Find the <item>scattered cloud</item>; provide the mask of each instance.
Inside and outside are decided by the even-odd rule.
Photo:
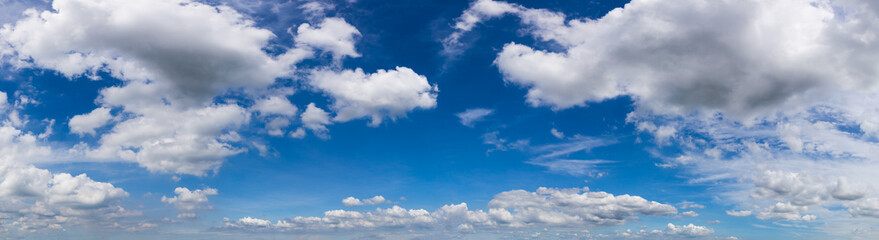
[[[647,200],[637,196],[625,195],[616,196],[605,192],[592,192],[587,189],[565,189],[541,188],[534,192],[517,190],[499,193],[488,203],[489,211],[477,210],[470,210],[466,203],[446,205],[432,212],[422,209],[406,209],[398,206],[366,212],[339,210],[326,211],[323,217],[295,217],[273,222],[266,220],[247,217],[236,220],[224,219],[225,224],[217,228],[224,230],[254,232],[263,231],[286,232],[311,231],[330,231],[347,230],[362,231],[374,229],[446,229],[458,231],[487,230],[502,228],[511,228],[553,226],[604,226],[621,225],[636,218],[636,214],[650,216],[670,216],[677,212],[673,206]]]
[[[380,204],[391,203],[388,199],[387,201],[383,196],[374,196],[374,197],[362,200],[357,198],[351,197],[346,198],[342,200],[342,203],[346,206],[350,207],[357,206],[361,206],[376,205]]]
[[[203,189],[196,189],[191,191],[187,188],[183,187],[179,187],[174,190],[175,195],[177,196],[171,197],[162,196],[161,201],[165,203],[173,205],[180,213],[179,213],[176,218],[185,219],[197,218],[196,212],[202,210],[209,210],[214,208],[209,205],[208,196],[218,195],[218,191],[213,188],[207,187]]]
[[[494,109],[476,108],[471,108],[473,109],[468,109],[463,112],[455,114],[460,120],[461,124],[468,127],[474,127],[475,123],[482,121],[488,116],[494,113]]]
[[[438,90],[437,85],[430,85],[426,77],[417,74],[411,69],[404,67],[398,67],[394,70],[379,70],[375,73],[367,74],[361,69],[337,71],[319,70],[312,71],[309,77],[311,85],[327,94],[333,99],[330,107],[336,114],[332,121],[345,122],[355,119],[364,118],[370,118],[369,126],[378,126],[386,118],[393,120],[399,117],[403,117],[408,112],[417,109],[430,109],[435,107]]]

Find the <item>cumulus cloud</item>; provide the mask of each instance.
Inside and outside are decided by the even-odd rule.
[[[660,112],[720,111],[732,116],[749,117],[759,113],[806,105],[839,91],[858,91],[874,88],[875,74],[868,60],[879,48],[871,42],[855,37],[875,30],[876,15],[867,9],[859,10],[860,1],[821,1],[815,4],[802,1],[740,1],[733,3],[706,3],[697,0],[668,4],[658,1],[634,1],[597,19],[568,19],[564,14],[541,9],[532,9],[504,2],[478,0],[458,18],[455,27],[458,31],[448,39],[454,39],[473,28],[474,24],[505,14],[517,16],[529,34],[540,40],[559,44],[566,49],[560,52],[547,51],[516,43],[506,44],[495,61],[507,81],[528,88],[527,101],[535,106],[544,105],[562,109],[625,95],[632,96],[640,107]],[[844,13],[833,9],[848,9]],[[777,14],[782,8],[786,14]]]
[[[266,98],[257,100],[257,101],[251,108],[256,111],[262,114],[269,115],[278,115],[290,117],[297,115],[298,108],[291,103],[285,96],[271,96]]]
[[[852,216],[859,217],[868,217],[879,218],[879,198],[867,198],[847,204],[847,205]]]
[[[164,91],[169,91],[168,100],[177,103],[201,103],[230,88],[243,87],[261,88],[273,83],[276,77],[287,75],[292,64],[308,55],[298,51],[291,51],[279,56],[271,56],[262,49],[274,35],[271,31],[254,27],[254,23],[228,6],[213,6],[186,0],[138,1],[102,0],[98,1],[60,0],[52,2],[52,11],[37,12],[33,11],[26,12],[26,17],[11,25],[6,25],[0,32],[0,38],[15,50],[15,55],[24,67],[36,67],[55,70],[69,77],[94,74],[98,71],[109,71],[114,77],[128,81],[150,82]]]
[[[72,133],[101,136],[96,147],[82,142],[75,151],[86,155],[75,159],[136,162],[151,171],[203,176],[218,170],[227,157],[246,151],[237,132],[249,125],[251,115],[256,114],[264,121],[269,135],[282,137],[294,122],[298,109],[275,83],[280,77],[297,79],[301,76],[322,76],[308,81],[333,98],[332,110],[337,111],[334,120],[339,121],[370,117],[374,126],[386,118],[395,119],[416,108],[432,108],[436,103],[436,87],[428,84],[426,78],[405,67],[366,74],[359,70],[338,70],[343,57],[360,57],[354,47],[359,31],[343,19],[314,16],[315,24],[305,23],[290,31],[295,45],[286,49],[269,42],[276,36],[271,31],[257,27],[251,18],[226,5],[212,5],[190,0],[131,1],[113,0],[58,0],[51,3],[51,10],[29,10],[16,22],[0,28],[0,58],[18,68],[32,68],[53,70],[68,78],[87,77],[98,81],[105,73],[123,83],[119,85],[102,89],[97,100],[101,107],[90,113],[73,117],[69,123]],[[316,50],[331,54],[335,61],[331,67],[313,66],[324,70],[298,70],[296,64],[315,55]],[[313,108],[309,117],[303,117],[303,127],[325,138],[327,122]],[[304,130],[296,129],[289,136],[304,138]],[[108,131],[101,133],[95,130],[112,123]],[[318,5],[305,8],[316,12]],[[231,96],[242,101],[223,98]],[[245,106],[252,99],[253,106]]]
[[[378,126],[386,117],[392,120],[404,116],[407,112],[417,109],[430,109],[436,106],[436,100],[438,89],[436,85],[430,85],[426,77],[417,74],[411,69],[404,67],[398,67],[393,70],[379,70],[375,73],[366,74],[362,69],[336,71],[324,70],[318,70],[312,71],[309,77],[311,85],[329,95],[333,99],[330,107],[336,114],[332,121],[343,122],[368,117],[370,126]]]
[[[387,200],[382,196],[374,196],[374,197],[362,200],[357,198],[351,197],[346,198],[342,200],[342,203],[346,206],[350,207],[355,206],[377,205],[380,204],[389,203],[391,202]]]
[[[820,177],[790,172],[776,171],[766,171],[754,181],[755,189],[751,196],[758,198],[766,198],[778,200],[790,200],[793,205],[801,206],[816,205],[832,199],[848,201],[862,198],[866,193],[867,189],[859,189],[849,184],[845,178],[839,178],[835,181],[829,181]]]
[[[179,187],[174,190],[175,195],[177,196],[171,197],[162,196],[161,201],[165,203],[173,205],[180,212],[177,216],[177,218],[196,218],[197,216],[196,211],[213,209],[209,204],[208,196],[217,195],[218,191],[213,188],[207,187],[203,189],[196,189],[191,191],[187,188],[183,187]]]
[[[480,108],[475,108],[471,109],[468,109],[463,112],[456,114],[460,121],[462,125],[469,127],[473,127],[475,123],[484,120],[484,118],[492,114],[493,114],[494,110],[490,109]]]
[[[360,32],[353,26],[347,23],[344,19],[338,18],[325,18],[320,24],[314,27],[307,23],[300,25],[297,30],[296,44],[305,47],[313,47],[331,53],[335,59],[340,59],[343,57],[359,57],[360,55],[356,50],[354,44],[354,38],[360,35]]]
[[[99,141],[100,146],[87,152],[87,156],[97,159],[121,159],[135,162],[151,171],[198,175],[204,175],[208,172],[217,171],[227,157],[245,151],[231,144],[241,140],[227,137],[234,133],[231,129],[236,129],[249,121],[249,115],[245,109],[238,105],[218,105],[186,110],[179,110],[166,106],[142,109],[143,115],[123,121],[114,126],[110,132],[102,135]],[[105,92],[119,90],[110,87]]]
[[[672,235],[676,235],[688,237],[693,237],[708,236],[713,234],[714,230],[710,228],[703,226],[699,226],[692,224],[677,226],[669,222],[664,232],[665,234]]]
[[[217,228],[226,230],[249,231],[295,231],[363,230],[387,228],[465,230],[551,226],[602,226],[619,225],[638,218],[634,215],[661,216],[669,216],[677,212],[673,206],[647,200],[637,196],[625,195],[616,196],[605,192],[592,192],[587,189],[563,189],[541,188],[534,192],[516,190],[499,193],[488,203],[489,211],[477,210],[470,210],[466,203],[446,205],[432,212],[422,209],[406,209],[398,206],[366,212],[339,210],[326,211],[323,217],[295,217],[274,222],[247,217],[236,220],[225,219],[225,224]]]
[[[304,127],[312,131],[313,134],[318,137],[324,139],[328,139],[329,137],[328,133],[329,131],[326,126],[331,124],[329,113],[318,107],[317,108],[313,102],[307,105],[306,109],[301,116]]]
[[[127,192],[109,183],[96,181],[84,174],[74,175],[66,173],[55,173],[32,166],[29,162],[50,158],[52,154],[52,148],[37,143],[37,136],[8,125],[6,120],[0,127],[0,211],[4,217],[0,219],[0,231],[13,230],[28,232],[44,230],[64,230],[65,226],[88,222],[100,224],[108,224],[107,220],[113,220],[124,216],[139,215],[137,211],[126,210],[119,205],[122,199],[129,196]]]
[[[201,175],[218,169],[224,158],[242,152],[221,138],[247,121],[247,111],[236,105],[211,105],[211,99],[234,88],[257,92],[273,83],[276,78],[289,75],[295,63],[311,54],[307,50],[293,49],[276,56],[270,55],[263,50],[274,35],[270,31],[254,27],[252,22],[228,6],[212,6],[186,0],[140,1],[103,0],[99,1],[60,0],[52,2],[52,11],[28,11],[23,19],[0,30],[0,39],[14,50],[10,56],[17,66],[50,69],[69,77],[86,76],[97,78],[98,72],[108,72],[113,77],[124,81],[124,85],[102,89],[98,101],[104,106],[92,113],[71,118],[72,132],[93,134],[95,128],[106,123],[108,108],[121,108],[127,115],[107,133],[101,136],[97,148],[86,151],[89,158],[134,161],[152,171]]]
[[[711,2],[698,0],[677,2],[637,0],[595,19],[572,18],[562,13],[493,0],[478,0],[456,20],[454,33],[446,39],[446,47],[461,47],[463,36],[485,21],[507,15],[519,18],[524,33],[541,42],[533,45],[507,43],[494,61],[506,81],[527,89],[526,101],[532,105],[563,109],[581,106],[623,96],[634,101],[634,110],[626,118],[638,131],[652,135],[659,148],[672,147],[681,153],[663,154],[664,150],[653,151],[663,161],[656,166],[680,168],[690,175],[692,183],[715,182],[723,199],[737,206],[757,206],[759,219],[808,221],[822,219],[828,223],[840,222],[840,209],[827,206],[845,206],[854,217],[869,208],[868,200],[874,196],[875,174],[867,170],[879,166],[877,134],[879,110],[871,103],[878,98],[875,56],[879,49],[879,40],[869,37],[879,31],[879,10],[873,2],[861,0],[829,1],[757,1]],[[750,211],[729,211],[730,215],[751,215]],[[806,215],[807,209],[819,209]]]
[[[72,133],[83,134],[88,134],[92,135],[96,134],[95,129],[103,126],[107,124],[113,117],[110,113],[111,109],[101,107],[94,110],[86,114],[77,115],[70,119],[68,124]]]
[[[801,213],[808,211],[808,207],[804,206],[797,206],[792,204],[788,202],[783,203],[779,202],[772,206],[771,206],[758,214],[757,217],[759,219],[770,219],[792,221],[803,221],[810,222],[816,219],[816,215],[801,215]]]

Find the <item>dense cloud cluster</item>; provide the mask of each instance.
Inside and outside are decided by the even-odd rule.
[[[695,0],[673,4],[652,0],[637,0],[611,11],[599,19],[569,19],[562,13],[528,8],[515,4],[489,0],[480,0],[474,2],[455,23],[456,32],[445,40],[448,46],[483,21],[505,15],[517,16],[528,33],[538,40],[557,43],[566,49],[561,52],[551,52],[516,43],[506,44],[495,61],[507,81],[528,88],[527,101],[535,106],[544,105],[562,109],[625,95],[632,96],[640,107],[662,113],[689,113],[693,111],[719,111],[742,119],[786,108],[801,109],[840,92],[860,92],[876,90],[875,63],[868,59],[879,51],[873,40],[857,37],[876,31],[877,15],[860,7],[860,1],[755,1],[711,2]]]
[[[238,133],[241,128],[251,125],[252,115],[269,136],[303,138],[307,128],[320,138],[329,138],[327,126],[333,121],[344,122],[367,117],[373,127],[387,118],[396,119],[415,109],[429,109],[436,106],[437,87],[409,68],[403,67],[368,74],[359,69],[349,70],[340,69],[340,62],[347,57],[360,57],[354,45],[361,32],[341,18],[316,18],[314,24],[304,22],[293,31],[294,46],[285,48],[269,44],[276,36],[273,32],[257,27],[251,19],[226,5],[210,5],[190,0],[134,1],[106,0],[58,0],[51,3],[51,11],[28,10],[21,19],[0,29],[0,57],[18,68],[33,68],[54,70],[68,78],[88,77],[97,81],[104,72],[125,84],[102,89],[97,101],[101,106],[88,113],[75,116],[68,122],[71,133],[100,136],[99,146],[80,145],[79,152],[91,159],[133,161],[154,172],[204,175],[218,170],[226,158],[248,150]],[[286,98],[295,91],[274,86],[280,77],[304,81],[310,89],[323,92],[331,98],[330,112],[318,112],[321,108],[310,105],[300,119],[297,107]],[[332,66],[316,68],[298,76],[296,64],[321,52],[330,54],[334,60]],[[235,101],[223,98],[230,94],[244,97]],[[290,127],[299,121],[303,127]]]
[[[656,166],[684,168],[696,183],[716,182],[726,202],[741,210],[727,211],[732,216],[750,216],[753,210],[757,218],[787,221],[812,221],[822,218],[816,208],[826,213],[829,205],[844,205],[853,217],[869,217],[874,207],[876,175],[867,170],[879,166],[877,132],[879,67],[874,59],[879,51],[879,39],[872,37],[879,33],[879,12],[874,2],[858,0],[832,1],[715,1],[691,0],[670,4],[666,1],[635,0],[596,19],[572,18],[563,13],[495,0],[476,0],[454,23],[455,32],[443,40],[447,54],[463,54],[464,36],[486,21],[504,16],[515,16],[520,22],[524,33],[552,47],[541,44],[528,45],[512,42],[504,45],[494,61],[506,81],[527,89],[526,101],[534,106],[546,106],[561,110],[624,96],[631,98],[635,108],[626,119],[640,132],[651,136],[661,160]],[[680,154],[660,155],[667,146]],[[836,222],[840,214],[826,214],[830,222]]]
[[[35,167],[31,162],[44,161],[52,156],[52,148],[41,143],[40,139],[45,138],[47,133],[35,135],[15,127],[13,123],[21,121],[10,119],[22,117],[12,115],[14,109],[24,108],[23,99],[15,100],[13,104],[7,103],[7,94],[3,93],[0,98],[6,109],[0,109],[0,115],[3,119],[0,124],[0,217],[0,231],[14,229],[27,232],[45,229],[63,229],[67,226],[90,222],[94,222],[105,225],[112,221],[121,217],[140,215],[138,211],[126,210],[120,206],[121,200],[129,196],[128,192],[109,183],[96,181],[84,174],[74,175],[66,173],[53,173],[48,170]]]

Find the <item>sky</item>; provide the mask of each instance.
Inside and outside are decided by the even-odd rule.
[[[868,239],[879,234],[879,91],[879,4],[869,0],[642,0],[572,1],[421,0],[413,1],[349,0],[0,0],[0,235],[2,239]]]

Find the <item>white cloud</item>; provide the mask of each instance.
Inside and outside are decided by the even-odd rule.
[[[816,215],[801,215],[801,213],[808,211],[808,207],[804,206],[797,206],[792,204],[788,202],[783,203],[779,202],[772,206],[771,206],[758,214],[757,217],[759,219],[770,219],[792,221],[803,221],[810,222],[816,219]]]
[[[297,8],[302,9],[304,14],[314,17],[320,17],[325,16],[325,12],[329,10],[333,10],[335,7],[335,5],[326,2],[320,1],[310,1],[302,4]]]
[[[472,2],[469,8],[463,12],[461,16],[457,18],[454,27],[456,31],[451,34],[443,40],[444,54],[453,56],[462,53],[464,47],[460,40],[464,33],[470,31],[479,23],[489,19],[499,17],[507,13],[518,12],[522,10],[522,7],[517,5],[490,0],[478,0]]]
[[[135,1],[109,0],[90,1],[76,0],[57,0],[52,3],[53,11],[27,12],[27,16],[13,25],[7,25],[0,32],[0,38],[13,48],[22,65],[56,70],[69,77],[85,74],[92,75],[99,70],[111,72],[114,77],[127,81],[150,82],[166,94],[167,100],[177,104],[201,104],[228,89],[242,87],[259,89],[272,84],[276,78],[288,74],[292,65],[308,55],[300,50],[292,50],[275,58],[262,50],[275,35],[267,30],[254,27],[254,23],[228,6],[212,6],[187,0]]]
[[[283,129],[290,125],[290,121],[288,119],[279,117],[277,118],[272,118],[266,125],[267,131],[268,129],[268,134],[272,136],[280,136],[278,137],[285,135],[285,130]]]
[[[233,146],[225,136],[234,133],[229,129],[235,129],[249,121],[249,115],[246,110],[236,105],[217,105],[187,110],[178,110],[167,106],[142,109],[143,115],[120,122],[108,133],[101,136],[99,141],[100,146],[87,152],[88,156],[97,159],[120,159],[136,162],[151,171],[198,175],[202,176],[211,171],[217,171],[222,164],[225,157],[237,154],[243,150]],[[111,88],[104,92],[117,90],[117,89]]]
[[[83,174],[74,176],[67,173],[55,173],[33,166],[29,162],[36,162],[51,158],[53,153],[50,147],[41,145],[33,134],[8,125],[8,121],[3,121],[0,131],[0,213],[0,232],[13,231],[31,232],[49,230],[62,230],[66,227],[86,222],[98,224],[110,224],[106,221],[113,221],[121,217],[136,215],[140,212],[127,210],[120,206],[121,200],[130,195],[125,191],[109,183],[96,181]]]
[[[833,199],[848,201],[860,199],[867,193],[867,189],[858,189],[848,184],[846,178],[839,178],[835,181],[829,181],[820,177],[790,172],[778,171],[766,171],[754,181],[756,187],[751,196],[755,198],[765,198],[777,200],[790,200],[792,204],[799,206],[804,206],[820,204]]]
[[[703,205],[687,201],[685,201],[680,204],[680,208],[683,209],[691,209],[689,208],[698,209],[703,209],[706,207]]]
[[[356,206],[375,205],[387,203],[391,203],[391,202],[387,200],[382,196],[374,196],[374,197],[366,199],[361,200],[353,197],[349,197],[342,200],[342,202],[344,205],[349,207]]]
[[[4,92],[0,91],[0,110],[6,110],[6,109],[8,106],[8,96],[6,92]]]
[[[559,139],[563,139],[564,137],[564,133],[554,128],[553,127],[550,131],[551,135]]]
[[[750,216],[752,213],[752,211],[748,210],[740,210],[742,211],[734,210],[727,210],[726,213],[727,214],[731,216],[742,217],[746,216]]]
[[[107,124],[113,117],[110,113],[111,109],[102,107],[101,108],[97,108],[86,114],[78,115],[71,118],[68,124],[72,133],[83,134],[88,134],[92,135],[96,134],[95,129],[103,126]]]
[[[564,14],[543,9],[532,9],[512,3],[481,0],[476,2],[457,19],[456,32],[448,38],[456,42],[479,23],[498,16],[511,15],[520,19],[524,33],[551,45],[508,43],[494,60],[506,81],[529,89],[525,99],[533,105],[564,109],[624,96],[634,100],[634,110],[626,119],[640,131],[653,135],[658,146],[650,151],[663,160],[656,166],[681,168],[693,183],[716,182],[716,193],[726,204],[764,209],[756,215],[761,219],[809,221],[820,219],[828,224],[846,221],[843,206],[854,216],[859,216],[861,204],[876,196],[875,184],[879,179],[869,170],[879,166],[877,134],[879,110],[871,103],[879,99],[878,78],[874,57],[879,50],[879,39],[868,37],[879,31],[879,10],[873,2],[860,0],[830,1],[744,1],[728,2],[682,1],[634,1],[597,19],[569,18]],[[750,211],[729,211],[729,215],[750,215]],[[667,146],[680,154],[665,154]],[[478,3],[496,8],[477,7]]]
[[[151,171],[203,176],[218,170],[227,157],[246,151],[232,136],[248,125],[250,116],[255,112],[266,124],[266,132],[274,136],[283,136],[294,120],[298,109],[285,97],[291,93],[275,85],[277,78],[300,78],[295,65],[305,59],[314,57],[317,50],[332,54],[335,60],[331,67],[313,66],[322,69],[337,69],[342,58],[359,56],[353,45],[359,31],[343,19],[314,16],[320,23],[300,25],[293,37],[296,46],[288,49],[269,43],[276,36],[270,30],[257,27],[250,18],[225,5],[214,6],[190,0],[129,1],[117,0],[57,0],[52,2],[52,9],[44,11],[29,10],[17,23],[5,25],[0,30],[1,58],[19,68],[35,68],[53,70],[69,78],[84,76],[97,80],[103,72],[123,82],[119,85],[102,89],[97,100],[101,107],[93,113],[72,117],[70,124],[72,133],[100,135],[98,146],[83,144],[70,151],[85,154],[73,158],[88,161],[133,161]],[[436,103],[436,87],[428,84],[425,77],[415,74],[410,68],[401,68],[366,75],[360,70],[354,71],[306,70],[299,73],[323,73],[322,81],[309,81],[332,97],[336,121],[345,121],[370,116],[375,126],[385,118],[395,119],[416,108],[432,108]],[[327,137],[326,121],[313,108],[309,117],[303,117],[303,127],[312,130],[318,137]],[[102,134],[95,130],[109,123],[116,124]],[[291,137],[304,137],[304,130],[296,129]],[[114,121],[107,121],[110,110],[118,112]],[[9,118],[18,127],[27,119]],[[250,109],[246,109],[237,101],[245,102],[254,101]],[[222,99],[225,95],[245,98],[240,100]],[[310,11],[329,6],[311,6]]]
[[[329,139],[328,130],[326,126],[331,124],[329,113],[318,107],[316,107],[314,103],[307,104],[307,106],[305,111],[301,114],[303,125],[304,127],[312,131],[313,134],[318,137],[324,139]]]
[[[700,215],[694,211],[684,211],[686,212],[682,212],[680,215],[684,217],[696,217]]]
[[[295,116],[298,110],[298,108],[291,103],[285,96],[270,96],[270,97],[262,99],[257,100],[255,104],[252,107],[252,109],[263,114],[268,115],[272,114],[285,116],[290,117]]]
[[[417,74],[411,69],[404,67],[398,67],[394,70],[379,70],[375,73],[365,74],[362,69],[337,71],[319,70],[312,71],[309,77],[311,85],[329,95],[333,99],[331,107],[336,114],[332,121],[343,122],[366,117],[370,118],[369,126],[377,126],[386,118],[394,119],[405,116],[407,112],[417,109],[430,109],[436,106],[437,87],[429,84],[426,77]]]
[[[305,130],[302,128],[298,128],[294,131],[291,131],[289,135],[291,138],[300,139],[304,138],[306,134]]]
[[[170,198],[162,195],[161,201],[168,204],[171,204],[180,212],[176,218],[196,218],[197,216],[196,211],[213,209],[209,204],[208,196],[218,195],[218,191],[213,188],[207,187],[203,189],[198,189],[190,191],[188,188],[180,187],[174,189],[176,196]]]
[[[732,3],[677,2],[673,5],[655,1],[634,1],[597,19],[566,19],[565,14],[539,9],[531,9],[510,3],[482,0],[474,3],[456,22],[457,32],[449,37],[454,39],[473,28],[474,24],[505,14],[517,15],[529,34],[542,41],[555,42],[566,49],[561,52],[550,52],[515,43],[506,44],[495,62],[507,81],[529,88],[527,99],[530,104],[566,108],[625,95],[633,96],[640,107],[663,113],[688,113],[692,111],[720,111],[735,117],[748,118],[764,112],[795,110],[840,91],[858,92],[876,90],[869,60],[879,49],[871,40],[856,37],[865,32],[875,31],[877,16],[869,10],[859,8],[861,1],[822,1],[815,3],[800,1],[739,1]],[[847,9],[844,13],[833,9]]]
[[[672,235],[676,235],[688,237],[695,237],[708,236],[714,234],[714,230],[710,228],[703,226],[697,226],[692,224],[677,226],[671,223],[667,223],[667,227],[664,231],[665,234]]]
[[[879,198],[867,198],[847,204],[847,206],[851,215],[857,217],[870,217],[879,218]]]
[[[354,46],[354,38],[360,36],[360,32],[353,26],[347,23],[344,19],[338,18],[325,18],[316,28],[306,23],[299,26],[297,30],[296,41],[297,45],[303,47],[311,47],[323,50],[331,53],[336,60],[341,59],[343,57],[359,57],[360,55],[356,50]]]
[[[490,109],[478,108],[474,108],[472,109],[468,109],[463,112],[455,114],[460,120],[461,124],[468,127],[473,127],[475,123],[484,120],[484,118],[492,114],[493,114],[494,110]]]
[[[398,206],[366,212],[339,210],[326,211],[323,217],[294,217],[275,222],[247,217],[236,220],[225,220],[225,225],[218,228],[226,230],[251,231],[320,231],[351,230],[362,231],[381,228],[410,229],[449,229],[470,231],[488,229],[551,226],[597,226],[620,225],[636,218],[636,214],[652,216],[668,216],[676,213],[676,209],[672,206],[646,200],[638,196],[622,195],[616,196],[603,192],[591,192],[586,189],[561,189],[541,188],[534,192],[517,190],[500,193],[489,202],[489,211],[470,210],[466,203],[446,205],[432,212],[422,209],[405,209]]]
[[[574,176],[588,176],[596,178],[602,177],[605,173],[597,170],[599,165],[614,163],[613,161],[601,160],[583,160],[561,159],[554,159],[552,160],[531,161],[525,162],[534,165],[546,167],[550,172],[566,174]]]

